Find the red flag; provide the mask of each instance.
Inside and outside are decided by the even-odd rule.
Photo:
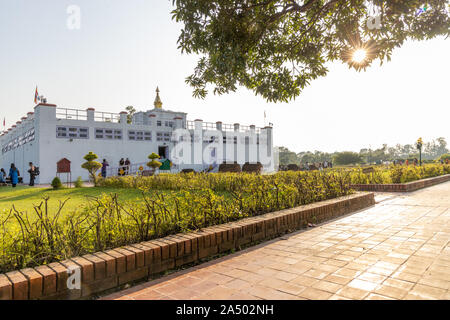
[[[36,86],[35,96],[34,101],[36,105],[38,102],[39,97],[38,93],[38,89]]]

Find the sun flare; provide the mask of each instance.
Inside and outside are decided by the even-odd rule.
[[[364,49],[358,49],[353,53],[352,60],[357,63],[362,63],[367,57],[367,51]]]

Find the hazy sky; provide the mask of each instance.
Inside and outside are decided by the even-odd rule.
[[[171,20],[172,0],[37,0],[1,0],[0,5],[0,80],[1,122],[5,116],[8,128],[33,108],[35,86],[39,85],[39,91],[59,107],[83,109],[94,106],[98,111],[121,112],[129,104],[140,110],[147,110],[153,107],[156,85],[160,87],[164,108],[187,112],[189,119],[203,119],[204,121],[264,125],[264,110],[267,110],[268,122],[273,122],[275,145],[284,145],[296,151],[313,150],[331,151],[340,150],[358,150],[364,147],[379,147],[383,144],[412,143],[421,135],[425,141],[444,136],[450,143],[450,105],[449,100],[450,40],[438,39],[425,42],[410,42],[395,52],[390,62],[380,67],[378,63],[366,72],[358,73],[339,63],[329,64],[329,76],[312,82],[300,97],[290,103],[269,104],[244,88],[233,94],[221,96],[210,95],[204,100],[193,99],[191,89],[184,82],[195,66],[197,57],[181,55],[176,43],[182,26]],[[75,4],[81,8],[81,30],[67,29],[67,7]]]

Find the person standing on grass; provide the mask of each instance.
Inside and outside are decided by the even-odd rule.
[[[11,166],[9,173],[9,177],[11,178],[12,187],[14,188],[16,187],[18,183],[18,179],[20,174],[17,168],[16,168],[14,163],[12,163]]]
[[[5,184],[6,182],[6,173],[4,169],[2,168],[1,167],[0,174],[0,184]]]
[[[30,169],[28,171],[30,175],[30,181],[29,186],[34,186],[35,182],[36,172],[36,168],[31,161],[30,163],[29,161],[29,165]]]
[[[122,157],[119,162],[119,175],[122,176],[124,175],[125,169],[124,167],[125,161]]]
[[[101,174],[103,178],[106,178],[107,174],[107,168],[109,165],[109,163],[105,160],[107,159],[103,159],[101,171]]]
[[[130,162],[129,158],[126,158],[125,163],[125,175],[128,175],[129,174],[131,162]]]

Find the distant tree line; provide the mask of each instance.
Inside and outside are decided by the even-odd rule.
[[[383,161],[403,160],[410,159],[419,158],[419,153],[415,144],[397,145],[390,147],[385,143],[381,148],[376,149],[366,148],[362,149],[358,152],[346,151],[330,153],[319,151],[306,151],[297,153],[292,151],[285,147],[279,147],[279,159],[280,165],[314,163],[332,162],[337,165],[360,164],[366,164],[379,163]],[[427,160],[436,160],[449,152],[445,138],[441,137],[424,144],[422,152],[422,159]]]

